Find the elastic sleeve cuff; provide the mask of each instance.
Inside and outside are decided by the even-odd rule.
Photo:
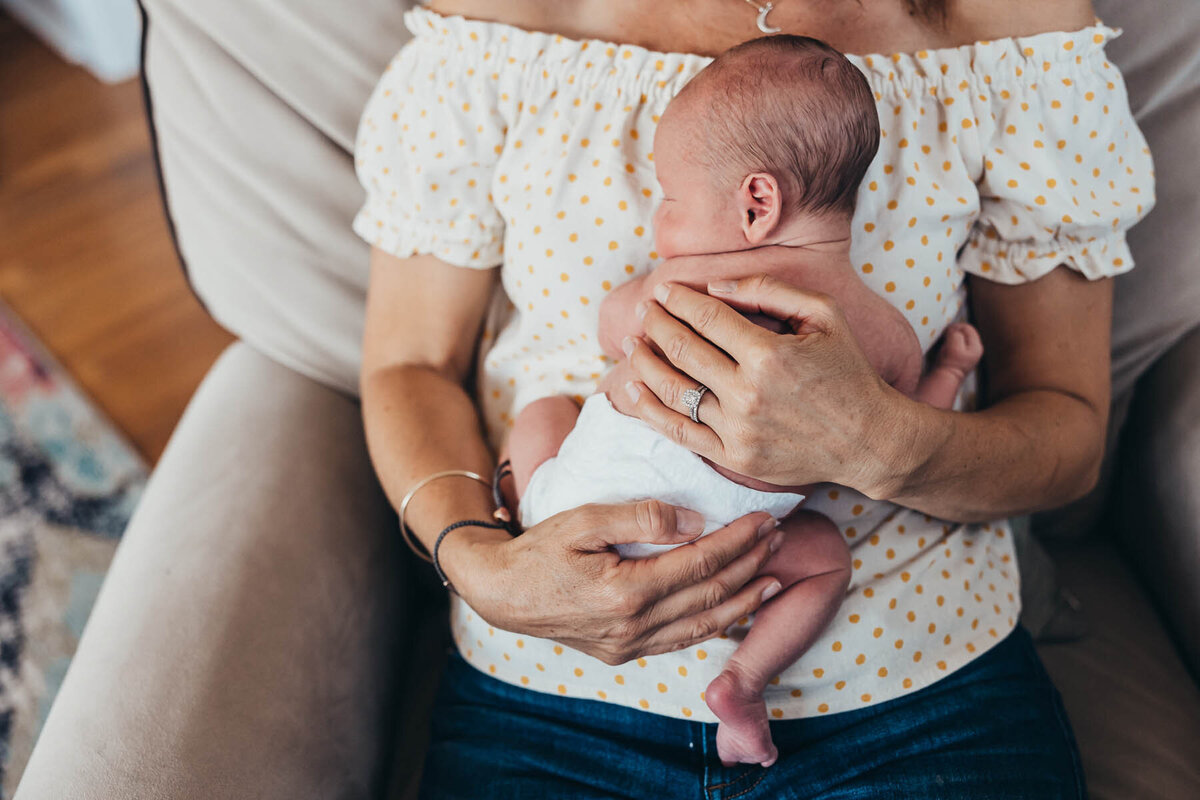
[[[959,266],[967,273],[1000,283],[1014,285],[1037,280],[1062,264],[1091,280],[1113,277],[1133,269],[1134,264],[1123,231],[1083,242],[1067,242],[1052,240],[1046,242],[1004,241],[997,236],[993,229],[977,227],[970,236],[958,259]]]
[[[448,227],[408,220],[393,222],[395,212],[369,200],[354,218],[352,225],[354,232],[372,246],[399,258],[405,258],[420,254],[430,254],[453,266],[488,270],[503,263],[503,226],[487,227],[481,223],[467,235]]]

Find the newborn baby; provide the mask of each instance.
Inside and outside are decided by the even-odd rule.
[[[838,301],[871,364],[890,385],[922,401],[949,409],[965,377],[983,354],[977,334],[968,324],[951,325],[931,371],[921,377],[922,353],[915,333],[899,311],[864,285],[849,262],[850,228],[857,188],[879,145],[877,109],[865,78],[838,52],[809,37],[776,36],[750,41],[725,53],[690,81],[665,110],[655,134],[655,166],[664,197],[654,217],[656,249],[668,261],[658,269],[611,292],[602,305],[600,338],[608,354],[619,359],[621,343],[642,333],[637,309],[656,285],[669,280],[703,288],[711,280],[738,278],[760,271],[683,274],[674,256],[732,252],[772,246],[796,255],[772,266],[772,273],[791,284],[829,294]],[[604,390],[588,398],[581,409],[566,396],[542,398],[522,409],[505,447],[512,466],[520,522],[526,528],[562,511],[592,502],[624,502],[650,497],[702,513],[707,534],[750,512],[766,511],[782,521],[762,573],[776,577],[783,588],[759,609],[747,634],[718,677],[706,689],[704,699],[720,721],[716,740],[722,761],[771,764],[776,757],[762,695],[767,683],[802,655],[830,621],[844,597],[851,571],[849,550],[837,526],[827,517],[801,508],[804,487],[775,487],[712,465],[658,433],[638,419],[616,412]],[[624,558],[642,558],[672,546],[637,544],[617,547]],[[773,320],[754,320],[782,331]],[[617,389],[610,379],[600,389]]]

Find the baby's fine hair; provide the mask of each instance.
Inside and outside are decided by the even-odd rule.
[[[726,51],[701,72],[683,91],[692,90],[695,84],[710,84],[703,134],[708,142],[701,155],[710,169],[731,173],[736,180],[754,172],[770,173],[779,182],[784,199],[783,213],[853,213],[858,187],[878,148],[881,131],[874,97],[864,75],[838,51],[813,37],[777,35],[751,40]]]

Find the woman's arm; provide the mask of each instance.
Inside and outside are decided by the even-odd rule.
[[[428,255],[399,260],[375,248],[372,253],[360,379],[363,418],[370,456],[385,493],[396,509],[407,490],[424,476],[443,470],[464,469],[490,476],[495,461],[484,441],[475,407],[463,389],[496,277],[496,271],[453,268]],[[459,519],[491,519],[493,504],[489,489],[469,479],[442,479],[424,487],[409,507],[406,521],[431,553],[434,536],[446,525]],[[471,529],[462,539],[507,539],[502,532]]]
[[[1039,280],[1019,287],[975,282],[975,312],[986,350],[989,407],[974,413],[945,412],[911,400],[887,386],[870,368],[834,301],[764,276],[709,286],[713,298],[674,284],[644,311],[647,336],[667,358],[662,358],[643,342],[635,343],[630,363],[642,380],[630,386],[631,397],[618,403],[686,446],[724,466],[780,485],[830,481],[949,520],[981,521],[1060,505],[1084,494],[1094,484],[1103,447],[1108,401],[1111,282],[1089,282],[1064,267]],[[679,395],[698,381],[710,387],[715,400],[703,403],[700,426],[682,414]],[[750,324],[727,306],[774,315],[790,323],[794,334],[772,334]]]
[[[974,317],[985,347],[982,410],[973,414],[940,411],[924,404],[897,402],[890,424],[896,428],[895,449],[881,463],[875,493],[935,516],[970,521],[1025,513],[1063,505],[1085,495],[1097,482],[1104,449],[1110,398],[1111,279],[1090,281],[1068,268],[1060,267],[1038,281],[1014,286],[968,277]]]
[[[704,525],[698,514],[651,500],[617,506],[587,506],[557,515],[513,539],[502,531],[467,527],[448,536],[439,551],[440,561],[456,591],[487,621],[511,631],[555,639],[611,663],[681,648],[712,637],[761,604],[764,591],[778,583],[774,578],[754,576],[772,552],[774,521],[763,514],[750,515],[690,545],[644,561],[622,561],[609,545],[624,542],[680,543],[694,539]],[[467,469],[489,476],[494,464],[474,405],[463,387],[471,368],[483,319],[496,279],[495,270],[458,269],[426,255],[401,260],[376,249],[372,254],[360,384],[367,441],[371,458],[384,490],[394,506],[417,480],[440,470]],[[452,521],[491,518],[491,491],[470,479],[443,479],[428,485],[413,499],[405,519],[430,552],[438,532]]]

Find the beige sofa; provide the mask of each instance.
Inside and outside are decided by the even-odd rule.
[[[220,358],[192,401],[147,489],[17,795],[20,800],[75,798],[369,798],[413,796],[430,697],[446,642],[440,592],[399,546],[393,517],[367,462],[355,396],[367,252],[348,224],[362,197],[350,158],[360,109],[387,60],[403,42],[402,3],[385,0],[145,0],[145,59],[148,106],[173,230],[192,285],[215,319],[242,338]],[[1079,640],[1040,647],[1072,715],[1093,796],[1100,798],[1200,798],[1200,372],[1200,171],[1195,153],[1200,131],[1200,5],[1191,0],[1098,1],[1100,16],[1128,31],[1109,51],[1126,73],[1133,103],[1159,162],[1159,206],[1132,236],[1140,268],[1118,280],[1114,354],[1113,454],[1105,483],[1089,501],[1034,521],[1056,562],[1061,594],[1042,560],[1030,557],[1027,623],[1052,634],[1085,622],[1089,632]]]

